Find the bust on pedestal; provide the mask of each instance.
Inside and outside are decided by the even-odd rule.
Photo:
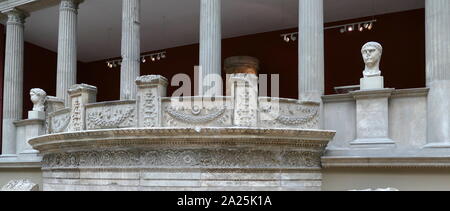
[[[47,95],[45,91],[41,89],[36,88],[30,90],[30,98],[32,102],[34,105],[32,111],[29,111],[28,114],[28,119],[38,119],[45,120],[45,106]]]
[[[46,116],[45,112],[46,108],[46,103],[47,95],[45,91],[39,88],[35,88],[30,90],[30,99],[34,105],[33,110],[28,112],[28,119],[15,122],[17,130],[16,139],[16,147],[17,151],[22,157],[27,156],[31,159],[35,159],[38,152],[31,147],[28,143],[28,139],[43,135],[45,132],[45,122]]]
[[[363,46],[361,51],[364,61],[365,65],[365,69],[363,72],[364,77],[360,81],[361,86],[361,90],[380,89],[384,88],[384,79],[381,75],[381,72],[379,67],[383,49],[380,43],[374,42],[368,42]]]
[[[361,52],[366,66],[364,72],[363,71],[364,78],[361,79],[361,90],[352,92],[351,93],[356,100],[357,123],[356,127],[357,135],[356,140],[350,143],[353,147],[370,148],[378,148],[395,147],[395,142],[389,138],[389,99],[394,89],[384,89],[384,81],[379,68],[382,52],[382,46],[376,42],[367,42],[362,48]]]

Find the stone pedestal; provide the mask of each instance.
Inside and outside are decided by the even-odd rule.
[[[381,76],[377,76],[375,77],[361,78],[360,81],[360,89],[362,90],[366,90],[383,89],[384,87],[384,77]]]
[[[45,120],[45,112],[41,111],[29,111],[28,114],[28,119],[36,119]]]
[[[166,92],[168,81],[165,77],[157,75],[145,75],[147,76],[142,76],[136,79],[136,84],[138,88],[136,106],[137,104],[137,110],[142,116],[140,115],[137,117],[138,127],[161,127],[162,125],[161,120],[162,122],[161,112],[162,108],[161,103],[161,97],[166,97]]]
[[[82,84],[80,85],[78,84],[71,87],[68,92],[70,97],[71,107],[71,111],[70,122],[68,128],[69,132],[73,131],[77,131],[86,130],[86,124],[85,106],[90,103],[96,103],[97,88],[93,86]]]
[[[28,143],[29,139],[44,135],[45,133],[45,117],[41,119],[34,118],[36,119],[29,119],[25,120],[17,121],[14,123],[17,129],[16,136],[16,147],[18,155],[22,157],[26,154],[29,158],[36,157],[38,153],[38,151],[34,150]]]
[[[258,107],[258,77],[253,74],[234,74],[230,76],[231,90],[231,96],[234,97],[234,118],[233,122],[235,126],[250,127],[256,127],[258,120],[258,115],[257,111]]]
[[[394,89],[377,89],[379,90],[357,91],[352,93],[352,94],[356,100],[357,107],[356,112],[357,112],[356,117],[357,139],[350,143],[352,147],[373,148],[378,148],[395,147],[395,142],[389,138],[389,112],[388,101]]]

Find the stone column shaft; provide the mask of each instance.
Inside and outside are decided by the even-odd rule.
[[[323,6],[323,0],[299,0],[299,60],[298,58],[299,66],[299,99],[313,101],[321,101],[321,97],[324,92],[324,29]]]
[[[81,1],[79,0],[61,0],[59,14],[59,25],[58,48],[57,76],[57,97],[64,100],[67,107],[69,104],[69,98],[67,92],[72,85],[76,84],[77,72],[77,22],[78,6]]]
[[[136,98],[137,89],[135,81],[140,75],[140,6],[140,0],[123,0],[122,33],[122,54],[121,77],[120,100],[130,100]]]
[[[14,122],[22,118],[23,100],[23,80],[24,50],[24,25],[27,14],[21,11],[14,9],[14,10],[7,12],[8,19],[6,25],[6,40],[4,78],[3,124],[2,145],[2,156],[10,156],[16,154],[16,145],[15,141],[16,131]]]
[[[431,146],[444,147],[450,147],[450,60],[450,1],[446,0],[426,0],[426,71],[427,85],[430,89],[428,99],[428,141]]]
[[[222,84],[214,86],[214,90],[210,90],[214,77],[207,77],[212,74],[221,76],[222,63],[221,62],[221,42],[222,38],[221,29],[221,0],[201,0],[200,31],[200,65],[202,73],[200,76],[201,77],[200,90],[200,95],[204,95],[206,93],[219,96],[223,96],[222,89],[223,89]]]

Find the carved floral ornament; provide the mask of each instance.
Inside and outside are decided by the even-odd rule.
[[[123,150],[113,151],[109,150],[66,153],[46,154],[43,159],[43,169],[88,168],[107,167],[116,168],[120,168],[124,166],[133,167],[189,167],[228,168],[241,168],[245,167],[262,168],[320,168],[320,151],[272,151],[260,150],[238,149],[231,150],[227,149],[192,149],[190,150],[164,149],[158,150]]]
[[[172,106],[168,106],[165,110],[170,116],[176,120],[186,123],[195,124],[193,125],[201,124],[205,124],[213,121],[220,118],[220,117],[224,115],[226,111],[226,107],[218,108],[200,109],[200,106],[194,105],[190,111],[188,110],[190,109],[181,108],[177,108]],[[184,112],[187,110],[189,113]],[[204,113],[204,115],[200,114]]]
[[[131,106],[127,106],[125,107],[121,107],[117,108],[111,107],[104,107],[88,113],[87,118],[87,125],[88,129],[105,129],[112,128],[127,127],[131,127],[135,125],[135,116],[134,114],[135,108]]]
[[[141,76],[137,78],[135,82],[139,86],[151,85],[154,84],[154,85],[159,84],[166,86],[167,86],[168,82],[168,81],[165,77],[158,75],[144,75],[146,76]]]

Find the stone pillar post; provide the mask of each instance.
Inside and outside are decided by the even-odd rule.
[[[298,58],[299,66],[299,100],[321,102],[321,97],[324,93],[324,28],[323,5],[323,0],[299,0],[299,60]]]
[[[140,0],[122,0],[123,5],[122,12],[122,58],[121,71],[120,100],[131,100],[136,98],[136,89],[135,82],[136,78],[140,76]]]
[[[356,100],[356,119],[357,139],[350,143],[352,147],[365,148],[388,148],[395,147],[395,142],[389,138],[389,99],[395,89],[376,89],[374,90],[366,90],[351,92]]]
[[[450,1],[446,0],[426,0],[426,67],[427,85],[430,89],[428,97],[428,147],[450,147],[450,60]]]
[[[59,25],[58,48],[57,76],[57,97],[64,100],[67,107],[69,103],[67,91],[72,85],[76,84],[77,72],[77,22],[78,6],[83,0],[61,0],[59,12]]]
[[[70,122],[68,128],[68,132],[74,132],[79,131],[86,130],[86,115],[85,106],[90,103],[96,103],[97,89],[96,87],[84,84],[76,84],[71,87],[68,91],[70,98],[71,111],[70,118]]]
[[[212,90],[212,87],[215,76],[221,76],[221,5],[221,0],[201,0],[200,31],[200,65],[202,74],[200,75],[199,94],[202,95],[210,95],[223,96],[222,83],[218,85],[216,84]]]
[[[232,74],[230,77],[230,84],[232,82],[231,95],[234,99],[234,114],[233,125],[243,127],[256,127],[258,122],[258,77],[254,74]]]
[[[6,12],[8,19],[6,25],[6,42],[5,57],[4,80],[3,123],[2,146],[2,157],[14,156],[16,153],[16,146],[15,139],[16,131],[14,122],[22,118],[23,94],[23,76],[24,54],[24,25],[27,14],[24,12],[14,8],[13,10]]]
[[[139,115],[137,116],[138,120],[138,127],[162,127],[162,106],[161,97],[166,97],[166,92],[168,81],[165,77],[158,75],[145,75],[147,76],[142,76],[136,79],[136,85],[138,86],[137,99],[136,106],[137,104],[137,110]]]

